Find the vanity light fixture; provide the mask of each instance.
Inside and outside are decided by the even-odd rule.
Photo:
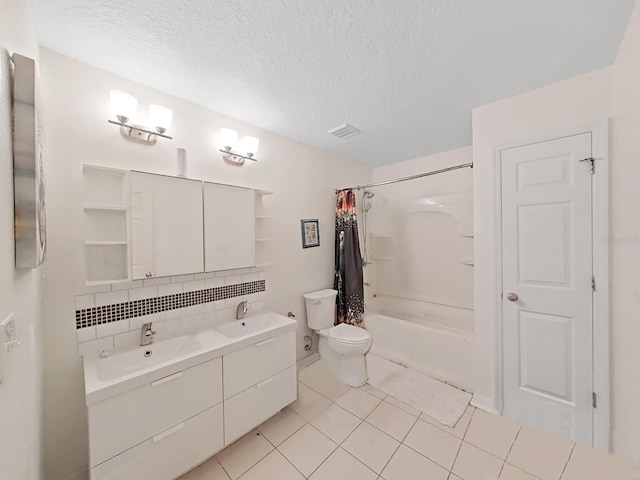
[[[242,150],[244,154],[237,153],[232,151],[237,142],[238,136],[238,132],[232,129],[226,128],[222,128],[220,132],[220,151],[225,162],[233,165],[240,166],[244,164],[245,160],[258,161],[254,156],[258,149],[259,143],[259,139],[251,136],[244,136],[243,141]]]
[[[165,133],[172,123],[173,113],[171,109],[160,105],[149,105],[149,116],[150,120],[153,125],[153,129],[131,123],[131,119],[137,110],[137,99],[131,95],[118,90],[110,90],[110,100],[112,112],[118,121],[108,120],[109,123],[120,126],[120,132],[122,136],[128,140],[143,144],[152,145],[157,142],[157,137],[173,139]]]

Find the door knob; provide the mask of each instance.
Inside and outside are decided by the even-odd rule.
[[[511,292],[507,294],[507,299],[512,302],[518,301],[519,297],[516,293],[512,292]]]

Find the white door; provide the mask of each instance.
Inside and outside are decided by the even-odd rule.
[[[501,152],[502,168],[503,321],[503,342],[504,416],[530,426],[591,445],[593,438],[592,261],[592,196],[591,163],[583,160],[592,157],[591,133],[587,133],[505,150]]]
[[[133,171],[131,175],[132,263],[133,279],[140,279],[204,272],[203,216],[203,189],[201,181]]]
[[[256,265],[255,208],[255,190],[227,185],[204,182],[204,226],[205,248],[205,268],[206,272],[252,267]]]

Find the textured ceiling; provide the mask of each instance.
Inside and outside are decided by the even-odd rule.
[[[373,166],[400,161],[471,144],[471,108],[612,64],[635,0],[129,0],[33,0],[41,45],[120,75],[294,139]],[[334,138],[325,131],[347,121],[364,132],[348,139]]]

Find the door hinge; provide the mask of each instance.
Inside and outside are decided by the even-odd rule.
[[[591,282],[592,290],[593,291],[595,292],[596,290],[596,285],[595,276],[592,276]]]
[[[592,392],[592,405],[595,410],[597,407],[597,394],[594,392]]]
[[[580,162],[589,162],[590,164],[590,173],[593,175],[595,172],[595,158],[591,157],[586,158],[582,159],[581,158]]]

